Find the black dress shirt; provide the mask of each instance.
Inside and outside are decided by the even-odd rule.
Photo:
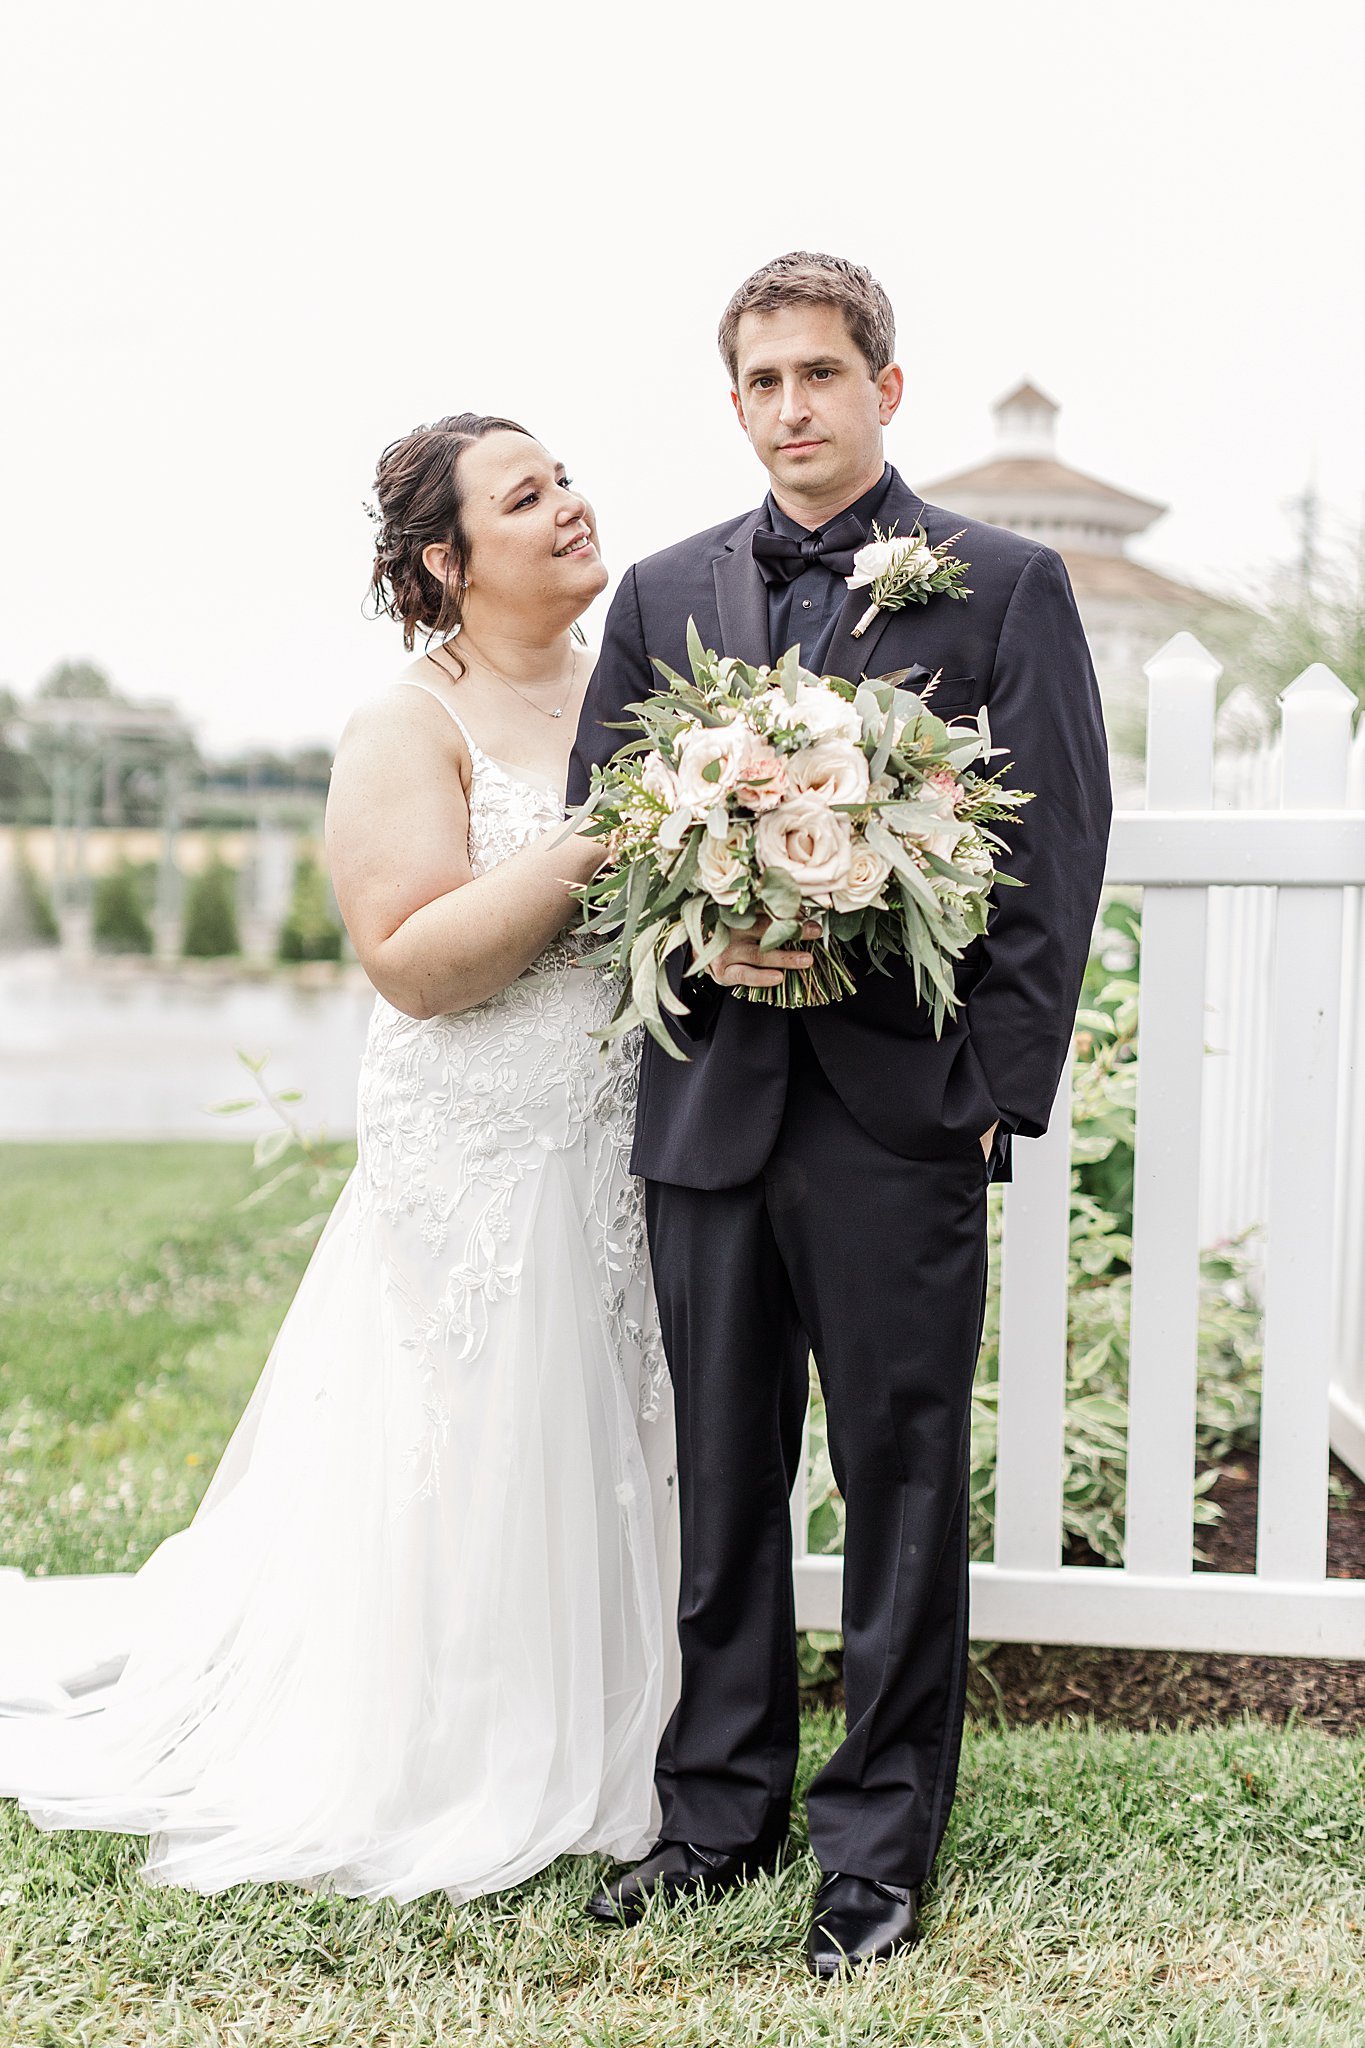
[[[789,582],[775,581],[767,590],[770,656],[776,661],[794,641],[800,643],[803,666],[820,673],[848,589],[845,579],[815,560]],[[1011,1139],[1018,1127],[1018,1118],[1002,1107],[988,1159],[990,1179],[1011,1178]],[[850,509],[865,523],[868,537],[897,475],[888,464],[879,479]],[[800,542],[831,523],[815,529],[804,528],[779,509],[770,491],[765,503],[769,527]]]
[[[848,590],[846,581],[817,560],[807,565],[792,581],[772,583],[767,592],[770,656],[775,662],[792,643],[800,643],[802,666],[819,673]],[[877,482],[848,509],[864,521],[869,536],[896,474],[888,464]],[[800,541],[825,528],[806,529],[783,513],[769,492],[765,505],[770,529]]]

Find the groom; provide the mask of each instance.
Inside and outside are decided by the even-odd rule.
[[[758,665],[799,641],[805,666],[854,680],[904,669],[944,718],[989,708],[992,736],[1014,762],[1009,782],[1037,795],[1006,831],[1014,850],[1004,865],[1027,887],[1000,889],[986,937],[973,943],[957,969],[963,1008],[937,1039],[908,967],[862,974],[856,993],[828,1007],[796,1012],[734,999],[729,988],[775,982],[800,950],[759,954],[755,936],[737,937],[704,978],[685,981],[684,1064],[645,1042],[632,1167],[645,1178],[651,1252],[676,1403],[682,1543],[681,1694],[657,1755],[663,1836],[646,1860],[596,1893],[589,1911],[619,1925],[638,1918],[651,1894],[714,1895],[775,1864],[785,1843],[799,1739],[789,1512],[813,1350],[825,1392],[832,1466],[846,1504],[843,1618],[847,1736],[808,1788],[809,1839],[822,1870],[807,1954],[817,1976],[889,1954],[909,1941],[955,1791],[967,1658],[967,1491],[970,1396],[985,1299],[987,1180],[1008,1175],[1011,1135],[1044,1133],[1068,1045],[1103,871],[1111,799],[1097,683],[1063,564],[1050,548],[926,504],[883,459],[883,434],[903,395],[890,302],[866,269],[842,258],[796,252],[765,265],[730,300],[718,336],[738,419],[770,479],[763,505],[634,566],[615,595],[572,759],[570,803],[625,738],[611,726],[658,681],[651,655],[685,672],[688,617],[707,646]],[[906,536],[917,523],[970,565],[966,601],[935,595],[853,631],[867,600],[844,581],[873,524]]]

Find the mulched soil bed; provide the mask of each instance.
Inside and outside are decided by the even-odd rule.
[[[972,1713],[1021,1725],[1080,1715],[1135,1729],[1237,1720],[1245,1711],[1277,1724],[1294,1719],[1343,1735],[1365,1731],[1365,1660],[1307,1659],[1102,1649],[1008,1643],[997,1645],[972,1673],[969,1701]],[[1205,1569],[1247,1573],[1255,1569],[1257,1458],[1244,1454],[1219,1478],[1211,1494],[1224,1510],[1221,1521],[1199,1531]],[[1365,1579],[1365,1485],[1335,1458],[1331,1468],[1340,1485],[1329,1500],[1329,1576]],[[1082,1550],[1067,1555],[1069,1564],[1094,1561]]]

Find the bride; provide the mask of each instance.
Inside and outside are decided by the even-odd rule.
[[[590,666],[572,626],[606,582],[591,507],[543,447],[512,421],[459,414],[395,442],[380,459],[374,597],[423,655],[346,727],[326,816],[329,859],[344,921],[377,994],[358,1090],[358,1159],[194,1524],[162,1545],[133,1580],[34,1581],[0,1573],[0,1784],[43,1826],[148,1832],[148,1878],[211,1892],[244,1880],[290,1880],[365,1897],[411,1898],[441,1887],[457,1900],[521,1881],[567,1850],[636,1855],[651,1839],[653,1757],[671,1681],[674,1548],[671,1400],[648,1283],[641,1190],[625,1170],[634,1091],[632,1050],[589,1038],[614,1008],[606,977],[575,965],[570,884],[592,874],[599,844],[562,831],[567,762]]]

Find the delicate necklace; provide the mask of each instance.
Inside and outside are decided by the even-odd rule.
[[[569,673],[563,697],[559,705],[549,710],[526,694],[525,689],[493,668],[481,654],[474,654],[473,659],[482,670],[511,690],[543,716],[556,720],[561,719],[576,680],[577,646],[571,642]]]

